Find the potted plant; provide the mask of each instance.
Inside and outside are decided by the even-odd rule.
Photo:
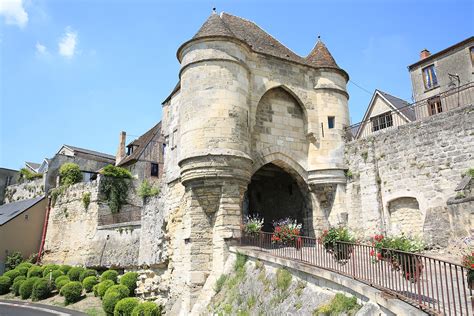
[[[273,234],[271,238],[272,243],[282,245],[289,246],[293,246],[300,250],[302,244],[302,240],[300,235],[302,226],[302,224],[297,223],[297,221],[289,217],[284,219],[273,222],[274,230]]]
[[[463,257],[462,262],[463,266],[467,269],[467,273],[466,278],[467,276],[467,282],[469,289],[474,289],[474,252],[469,253],[471,254],[465,254]]]
[[[245,217],[244,222],[244,229],[245,233],[249,235],[249,236],[256,237],[260,232],[263,226],[264,220],[263,218],[260,218],[258,214],[254,215],[249,215]]]
[[[323,231],[322,235],[318,238],[318,242],[323,245],[327,252],[332,253],[335,259],[339,262],[343,263],[347,262],[350,258],[353,250],[353,246],[352,244],[355,240],[351,235],[349,231],[346,227],[341,226],[339,227],[333,227],[327,230]]]

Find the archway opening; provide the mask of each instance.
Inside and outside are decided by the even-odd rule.
[[[299,223],[303,224],[302,234],[307,235],[311,229],[311,212],[308,206],[308,194],[296,177],[273,163],[268,163],[255,172],[248,186],[248,190],[245,194],[243,214],[253,216],[257,215],[265,220],[262,230],[266,232],[273,232],[273,222],[289,217],[296,220]]]
[[[423,230],[423,220],[417,199],[413,197],[400,197],[389,202],[388,207],[390,224],[389,229],[389,234],[394,235],[404,234],[410,236],[420,237]]]

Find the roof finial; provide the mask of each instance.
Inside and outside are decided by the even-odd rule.
[[[321,37],[322,36],[318,35],[318,41],[321,41]]]
[[[216,7],[213,7],[212,10],[212,14],[217,14]]]

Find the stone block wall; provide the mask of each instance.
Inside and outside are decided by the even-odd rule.
[[[30,199],[44,195],[45,191],[44,190],[44,182],[42,178],[11,185],[6,187],[5,189],[4,202],[5,204],[27,199]]]
[[[348,170],[348,181],[345,194],[346,198],[347,222],[350,228],[362,236],[369,236],[377,232],[399,233],[400,229],[407,233],[414,233],[431,245],[446,246],[449,240],[454,237],[457,223],[453,208],[447,205],[448,199],[456,195],[454,190],[461,180],[463,173],[474,166],[474,106],[470,105],[450,112],[441,114],[388,131],[384,131],[346,144],[345,151],[345,160]],[[334,225],[341,221],[341,212],[329,215],[329,221]]]
[[[138,254],[140,242],[141,225],[140,221],[116,224],[104,226],[99,226],[99,214],[110,212],[109,208],[99,195],[99,180],[88,183],[78,183],[68,188],[63,194],[59,195],[54,205],[50,210],[48,226],[45,244],[43,261],[47,262],[95,267],[136,267],[138,263]],[[90,193],[90,203],[87,208],[82,200],[84,193]],[[133,190],[129,189],[130,195],[133,196]]]

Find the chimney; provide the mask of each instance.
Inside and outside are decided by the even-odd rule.
[[[116,159],[115,165],[118,165],[120,162],[125,156],[126,151],[125,151],[126,133],[125,131],[122,131],[120,134],[118,152],[117,150]]]
[[[423,49],[420,53],[420,60],[422,60],[430,56],[431,54],[427,49]]]

